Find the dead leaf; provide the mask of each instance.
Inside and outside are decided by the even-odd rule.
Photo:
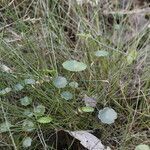
[[[7,28],[6,32],[7,30],[7,37],[4,38],[4,39],[7,43],[11,43],[15,42],[20,41],[22,40],[22,36],[18,34],[14,31],[13,30],[12,28]]]
[[[67,132],[73,137],[79,140],[82,145],[89,150],[111,150],[110,147],[105,148],[105,147],[101,142],[101,140],[100,140],[96,137],[87,131],[65,131]]]
[[[96,107],[97,102],[95,98],[93,97],[88,97],[86,94],[82,100],[84,101],[84,102],[86,106],[95,107]]]
[[[5,64],[1,64],[0,62],[0,69],[2,72],[11,73],[13,72],[12,69],[11,69],[7,66]]]
[[[134,29],[135,32],[139,32],[143,30],[147,25],[148,27],[149,21],[149,20],[145,18],[145,13],[136,13],[138,14],[134,14],[130,16],[129,21],[131,25],[132,29]],[[150,13],[150,8],[149,11]]]

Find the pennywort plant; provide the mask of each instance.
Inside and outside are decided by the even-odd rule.
[[[71,1],[58,1],[54,0],[50,1],[39,1],[31,3],[26,0],[22,2],[20,0],[10,3],[6,0],[1,2],[5,4],[3,12],[2,10],[0,48],[0,77],[4,78],[0,82],[0,97],[2,97],[2,103],[5,107],[5,114],[1,113],[0,126],[0,132],[4,134],[4,140],[11,131],[15,139],[22,139],[22,147],[27,148],[34,144],[37,146],[30,149],[42,148],[46,150],[45,143],[48,144],[47,139],[47,130],[52,129],[88,130],[100,128],[102,132],[102,139],[111,139],[108,143],[113,144],[119,141],[119,146],[135,139],[136,143],[139,138],[133,135],[132,129],[138,128],[138,133],[143,132],[149,125],[147,119],[149,107],[148,105],[149,95],[149,45],[148,29],[141,30],[137,34],[133,34],[127,30],[132,28],[132,23],[126,24],[127,20],[132,20],[130,16],[134,17],[138,14],[130,15],[126,14],[124,15],[112,14],[108,11],[109,15],[104,15],[105,11],[99,11],[103,2],[101,2],[93,7],[85,4],[81,6]],[[32,136],[38,134],[42,147],[38,147],[39,142],[33,142]],[[140,149],[148,148],[144,144],[148,144],[141,138],[139,143],[143,143],[135,148]],[[112,12],[117,10],[119,4],[111,2]],[[122,40],[123,35],[130,37],[127,42]],[[116,130],[117,128],[121,134],[123,130],[123,135],[117,134]],[[9,144],[11,150],[12,143],[6,142],[5,146]],[[114,142],[111,138],[114,131],[113,137],[117,137]],[[22,138],[15,138],[18,132]],[[111,124],[113,124],[114,130],[110,131]],[[147,17],[141,18],[137,17],[140,21]],[[105,8],[108,2],[104,2]],[[7,116],[8,122],[4,121]],[[1,6],[0,10],[3,9],[3,4]],[[114,5],[118,6],[113,10]],[[131,149],[126,147],[121,149]],[[129,131],[127,126],[131,127]],[[137,27],[142,26],[137,24]]]
[[[99,111],[98,116],[98,117],[103,123],[110,124],[114,123],[115,119],[117,119],[117,113],[111,108],[105,107],[105,108]],[[72,72],[77,72],[85,70],[87,67],[87,65],[82,62],[79,62],[75,60],[69,60],[67,61],[66,61],[62,64],[64,68],[65,69]],[[86,96],[83,100],[85,102],[86,106],[79,108],[78,109],[79,112],[85,112],[90,113],[88,112],[93,112],[97,102],[96,101],[94,98],[91,98]],[[95,56],[100,57],[104,57],[109,56],[109,53],[107,51],[103,50],[100,50],[95,52]],[[61,93],[61,97],[67,100],[72,99],[72,94],[70,92],[66,91]],[[79,85],[76,83],[72,83],[74,82],[70,83],[71,86],[75,85],[75,86]]]
[[[22,146],[25,148],[27,148],[31,146],[32,142],[32,138],[30,137],[25,137],[23,140]]]

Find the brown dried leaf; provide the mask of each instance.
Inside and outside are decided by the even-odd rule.
[[[67,131],[70,135],[79,140],[82,145],[89,150],[111,150],[109,147],[105,148],[105,147],[101,142],[101,140],[100,140],[96,137],[87,131]]]
[[[0,62],[0,69],[2,72],[11,73],[13,72],[12,69],[11,69],[7,66],[5,64],[1,64]]]
[[[86,94],[82,100],[84,101],[84,102],[86,106],[92,107],[96,107],[97,102],[95,98],[93,97],[88,97]]]

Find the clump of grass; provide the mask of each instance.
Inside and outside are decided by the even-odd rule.
[[[49,2],[44,1],[32,2],[27,0],[15,2],[9,6],[9,1],[6,1],[1,4],[3,9],[1,20],[3,28],[1,29],[0,40],[0,61],[12,69],[13,73],[0,72],[0,97],[0,101],[1,107],[0,112],[0,122],[6,123],[8,127],[2,130],[3,124],[0,131],[8,131],[2,133],[2,147],[7,148],[21,149],[26,138],[31,138],[28,144],[32,141],[31,150],[39,146],[43,149],[47,147],[51,147],[47,141],[49,136],[56,130],[64,129],[65,130],[78,130],[101,129],[98,134],[105,143],[116,149],[133,149],[138,144],[143,143],[148,144],[149,112],[150,81],[149,74],[150,70],[149,63],[149,57],[150,53],[149,46],[149,29],[145,28],[135,37],[126,42],[123,41],[122,33],[127,26],[126,17],[119,17],[120,28],[115,29],[119,18],[113,14],[114,25],[109,23],[109,19],[102,14],[98,6],[93,7],[85,7],[63,1],[55,1]],[[98,111],[104,107],[111,107],[118,113],[118,118],[113,125],[104,125],[98,118]],[[85,104],[82,100],[85,94],[91,97],[95,97],[97,101],[96,108],[92,109],[93,107],[89,109],[85,108]],[[54,84],[56,79],[61,76],[65,81],[63,88],[59,88]],[[65,99],[61,96],[64,91],[71,93],[71,99],[65,95]],[[32,102],[27,101],[20,102],[24,97],[32,99]],[[67,71],[68,65],[63,63],[67,61],[72,63]],[[77,66],[82,67],[76,72],[72,72]],[[112,35],[117,35],[114,42]],[[82,108],[87,111],[79,111]],[[77,65],[73,64],[78,61]]]

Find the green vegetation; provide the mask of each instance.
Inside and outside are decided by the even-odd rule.
[[[145,26],[139,31],[133,35],[126,35],[131,29],[128,15],[113,14],[109,15],[104,14],[99,5],[91,6],[87,4],[82,6],[72,1],[46,0],[33,1],[27,0],[22,1],[20,0],[16,1],[2,0],[0,3],[0,9],[1,13],[0,18],[0,135],[0,149],[13,149],[18,150],[23,148],[36,149],[58,149],[54,145],[58,143],[55,140],[51,139],[51,135],[60,130],[95,130],[99,129],[96,134],[102,141],[102,142],[116,150],[131,150],[140,144],[150,144],[148,135],[150,124],[149,120],[150,116],[150,44],[149,28]],[[105,120],[105,116],[101,116],[105,123],[100,120],[100,111],[106,107],[111,109],[116,116],[112,119]],[[105,124],[109,120],[112,124]],[[71,145],[66,145],[68,150]],[[84,98],[86,94],[89,98]],[[113,6],[117,9],[118,6]]]

